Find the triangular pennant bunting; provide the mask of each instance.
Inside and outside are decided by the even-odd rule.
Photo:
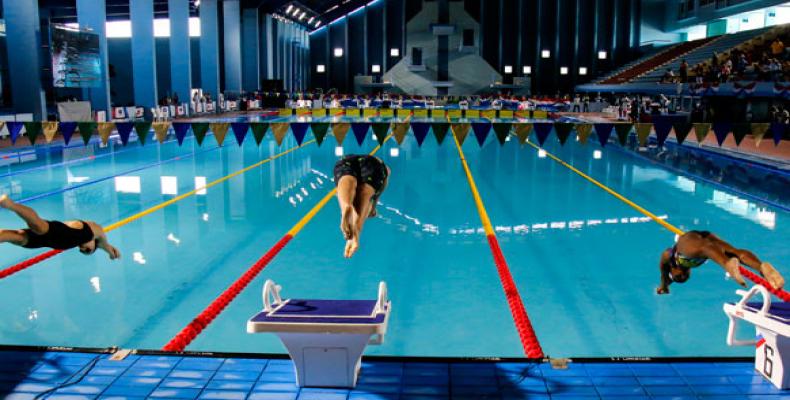
[[[176,138],[178,142],[179,146],[182,145],[187,133],[190,128],[190,123],[173,122],[173,126]]]
[[[370,122],[352,122],[351,127],[352,131],[359,145],[362,145],[368,132],[370,128]]]
[[[154,122],[152,125],[157,140],[160,144],[165,141],[170,127],[170,122]],[[138,135],[139,137],[139,132]]]
[[[708,135],[710,131],[711,127],[711,123],[693,123],[695,133],[695,137],[698,143],[703,143],[705,139]]]
[[[408,132],[410,125],[408,122],[392,122],[392,129],[393,135],[398,145],[402,144]]]
[[[621,146],[626,146],[628,138],[633,128],[633,124],[629,123],[616,123],[615,126],[615,131],[618,138],[618,141]]]
[[[508,137],[512,128],[512,124],[505,122],[498,122],[493,124],[493,129],[498,140],[501,146],[504,144]]]
[[[468,123],[453,123],[451,126],[451,130],[459,144],[462,145],[466,139],[471,128],[471,125]],[[436,126],[434,126],[434,132],[436,135]],[[438,141],[438,135],[437,138]]]
[[[676,139],[679,145],[683,143],[689,134],[693,126],[691,123],[683,121],[684,122],[677,122],[673,124]]]
[[[656,133],[657,143],[659,147],[663,146],[670,133],[672,130],[672,124],[670,118],[654,118],[654,128]]]
[[[116,128],[121,139],[122,145],[127,145],[130,137],[131,132],[134,128],[134,123],[128,122],[116,122]],[[102,141],[106,143],[106,141],[101,131],[101,126],[99,129]]]
[[[770,127],[770,123],[751,123],[751,133],[756,145],[758,148],[763,138]]]
[[[347,134],[350,129],[350,123],[335,123],[331,125],[333,134],[335,138],[338,145],[342,145]]]
[[[446,137],[447,133],[450,128],[450,124],[447,122],[435,122],[430,125],[438,144],[441,145]],[[467,132],[468,135],[468,129]],[[464,138],[465,140],[465,135]]]
[[[480,147],[482,147],[490,132],[492,127],[491,122],[487,121],[482,122],[472,122],[472,128],[473,132],[478,142]]]
[[[202,146],[203,140],[204,140],[209,128],[209,123],[205,122],[192,122],[191,126],[194,137],[195,136],[198,146]]]
[[[281,122],[276,123],[271,123],[271,129],[275,138],[277,145],[280,146],[284,139],[287,134],[289,127],[289,123]]]
[[[310,124],[311,130],[319,147],[322,143],[328,131],[329,127],[329,123],[323,122],[315,122]]]
[[[418,146],[422,146],[423,143],[428,134],[432,124],[425,122],[412,122],[411,127],[418,145]]]
[[[135,132],[141,145],[145,145],[147,141],[148,136],[149,136],[152,125],[152,121],[139,121],[134,123]]]
[[[106,145],[112,132],[115,128],[115,123],[109,122],[98,122],[97,125],[97,131],[102,144]],[[123,143],[124,145],[127,143]],[[128,142],[128,135],[127,140]]]
[[[60,132],[63,137],[65,145],[68,145],[74,133],[78,126],[76,122],[60,122],[58,127]]]
[[[614,125],[610,123],[598,123],[594,125],[595,131],[598,137],[600,145],[604,146],[607,144],[612,132]]]
[[[220,147],[223,145],[225,138],[230,127],[230,123],[211,123],[210,126],[211,131],[214,133],[214,137]]]
[[[298,145],[302,144],[306,135],[307,131],[309,127],[309,123],[305,122],[292,122],[290,126],[294,136]]]
[[[573,123],[559,122],[554,124],[554,126],[557,137],[562,146],[565,144],[570,134],[573,129]]]
[[[787,124],[779,123],[772,123],[771,126],[772,135],[774,140],[775,146],[778,146],[781,141],[782,140],[787,129]]]
[[[236,122],[231,124],[231,128],[238,145],[241,146],[245,139],[250,126],[248,122]]]
[[[533,129],[533,123],[519,123],[514,125],[514,129],[515,133],[519,140],[519,144],[525,144],[531,133]]]
[[[97,127],[97,122],[80,122],[78,125],[81,136],[85,145],[87,146],[93,134]]]
[[[42,128],[46,143],[51,143],[55,136],[58,130],[58,122],[50,121],[46,122],[42,122]]]
[[[584,145],[587,143],[588,139],[591,134],[593,129],[593,125],[589,123],[583,123],[581,124],[577,124],[575,127],[577,133],[577,137],[580,144]]]
[[[382,146],[387,137],[388,131],[389,133],[390,123],[386,122],[373,122],[372,127],[373,133],[377,140],[380,146],[381,144]]]
[[[653,124],[649,123],[635,123],[635,128],[637,135],[639,146],[643,147],[647,146],[649,137],[653,127]]]
[[[19,136],[21,131],[24,126],[22,122],[15,122],[11,121],[6,123],[10,136],[10,137],[12,144],[15,144]]]
[[[736,146],[740,146],[742,141],[750,131],[750,123],[734,123],[733,126],[733,136],[736,143]]]
[[[535,123],[533,126],[536,133],[538,142],[541,147],[544,144],[550,134],[554,124],[548,123]]]
[[[732,129],[732,124],[728,122],[713,122],[712,128],[716,137],[719,146],[722,146],[727,136]]]
[[[269,123],[263,122],[254,122],[249,125],[253,133],[253,136],[255,140],[257,145],[260,145],[262,141],[265,136],[265,134],[269,127]]]
[[[25,122],[24,124],[27,136],[32,145],[34,145],[38,137],[42,132],[41,122]]]

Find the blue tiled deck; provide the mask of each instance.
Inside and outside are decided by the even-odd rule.
[[[750,363],[737,362],[701,363],[571,363],[567,370],[555,370],[548,364],[533,364],[510,362],[404,362],[374,361],[364,362],[358,386],[355,390],[299,389],[295,384],[290,360],[153,356],[132,355],[121,361],[111,361],[108,354],[50,352],[0,351],[0,396],[9,399],[123,399],[164,398],[168,399],[357,400],[528,399],[790,399],[790,392],[781,392],[756,374]]]

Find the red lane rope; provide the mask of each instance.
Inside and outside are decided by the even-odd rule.
[[[488,242],[494,257],[495,263],[506,297],[512,315],[525,353],[530,358],[543,358],[544,354],[529,318],[504,256],[499,245],[495,235],[487,235]]]
[[[228,306],[231,301],[233,301],[287,244],[294,237],[287,233],[251,267],[237,280],[231,285],[195,318],[165,345],[161,350],[168,351],[181,352]]]
[[[32,258],[26,260],[10,267],[0,270],[0,279],[3,279],[18,272],[28,268],[52,257],[63,252],[63,250],[51,250],[46,252]]]
[[[777,289],[773,287],[763,278],[751,271],[747,269],[742,266],[739,267],[740,272],[743,276],[757,284],[764,286],[768,291],[776,296],[786,302],[790,302],[790,293],[782,289]]]

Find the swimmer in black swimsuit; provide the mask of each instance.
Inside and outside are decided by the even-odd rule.
[[[723,267],[739,285],[747,286],[739,270],[741,264],[745,265],[758,272],[775,288],[779,289],[784,286],[784,279],[769,263],[761,261],[758,257],[748,250],[737,249],[709,231],[689,231],[680,237],[675,245],[662,253],[660,263],[661,283],[657,290],[657,294],[668,294],[670,283],[682,283],[688,280],[692,269],[700,266],[710,259]]]
[[[344,253],[345,258],[350,258],[357,250],[359,246],[359,239],[364,223],[368,217],[376,217],[376,206],[378,199],[387,186],[390,170],[381,159],[367,155],[348,155],[339,160],[334,166],[334,176],[341,213],[341,221],[340,228],[347,242]]]
[[[120,257],[120,252],[108,242],[102,227],[94,222],[84,221],[47,221],[39,217],[35,211],[28,207],[15,203],[5,195],[0,195],[0,208],[4,208],[14,212],[27,223],[28,229],[12,230],[0,230],[0,243],[8,243],[29,249],[42,248],[50,248],[62,250],[78,247],[80,252],[86,255],[92,255],[98,247],[108,253],[109,257],[113,260]]]

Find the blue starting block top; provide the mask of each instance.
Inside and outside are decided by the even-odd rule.
[[[771,302],[770,306],[766,314],[766,317],[776,319],[781,321],[786,322],[790,321],[790,303],[784,302]],[[746,304],[746,306],[755,310],[760,310],[763,306],[763,302],[750,302]]]
[[[380,324],[385,321],[386,313],[376,313],[377,300],[319,300],[291,299],[275,305],[275,309],[271,312],[263,311],[254,316],[250,321],[254,323],[281,323],[304,324]]]

